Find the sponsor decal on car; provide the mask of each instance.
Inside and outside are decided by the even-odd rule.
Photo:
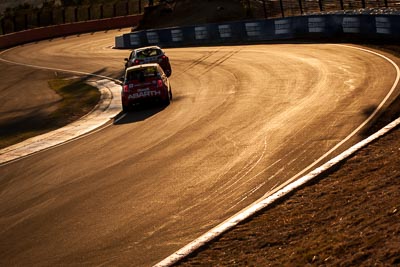
[[[136,93],[130,94],[128,97],[128,99],[135,99],[139,98],[148,97],[161,96],[161,91],[152,91],[148,90],[150,91],[143,91]]]

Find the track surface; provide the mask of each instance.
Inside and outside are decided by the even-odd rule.
[[[73,142],[0,167],[0,265],[49,265],[64,264],[148,266],[157,262],[305,169],[347,136],[362,123],[382,101],[390,89],[396,74],[394,68],[384,59],[364,51],[333,45],[283,44],[243,46],[167,49],[174,70],[171,79],[174,96],[174,102],[166,108],[149,107],[126,114],[103,130]],[[110,49],[118,32],[109,32],[47,41],[16,48],[1,55],[8,60],[42,66],[89,72],[119,78],[124,59],[129,52]],[[321,161],[321,164],[364,136],[357,135],[336,151]],[[7,80],[7,71],[1,73],[1,80]]]

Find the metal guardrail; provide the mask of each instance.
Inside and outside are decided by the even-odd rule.
[[[122,35],[115,38],[115,48],[134,48],[151,45],[157,45],[163,47],[174,47],[204,45],[247,43],[297,38],[334,38],[347,37],[375,39],[400,40],[400,15],[322,15],[300,16],[287,18],[254,20],[192,26],[139,31]]]

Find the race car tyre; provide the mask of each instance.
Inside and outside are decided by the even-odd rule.
[[[172,90],[170,89],[168,93],[168,97],[163,101],[165,106],[168,106],[170,103],[172,99]]]
[[[164,105],[167,106],[170,104],[170,97],[167,97],[164,101]]]
[[[131,106],[128,106],[122,105],[122,108],[123,112],[127,112],[131,111]]]

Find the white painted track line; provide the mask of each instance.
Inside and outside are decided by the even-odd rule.
[[[393,129],[400,125],[400,118],[399,118],[369,137],[351,147],[339,155],[305,175],[300,177],[302,175],[319,163],[341,145],[352,137],[371,121],[382,108],[395,90],[399,83],[400,75],[400,70],[395,62],[383,55],[367,49],[345,45],[337,45],[364,51],[376,55],[386,60],[396,68],[396,78],[389,92],[372,114],[359,126],[343,140],[313,163],[294,176],[271,193],[268,193],[258,200],[235,215],[220,224],[158,263],[153,267],[161,267],[170,266],[178,262],[200,248],[234,227],[245,220],[253,216],[258,212],[264,209],[291,192],[303,186],[346,159],[362,148],[384,135]]]
[[[178,262],[200,248],[236,226],[240,223],[254,215],[258,212],[264,209],[293,191],[308,183],[319,176],[346,159],[362,148],[384,135],[396,127],[400,125],[400,117],[373,135],[358,143],[336,157],[304,176],[286,186],[282,189],[267,197],[259,200],[254,203],[235,215],[206,233],[182,248],[155,265],[155,267],[161,267],[170,266]]]

